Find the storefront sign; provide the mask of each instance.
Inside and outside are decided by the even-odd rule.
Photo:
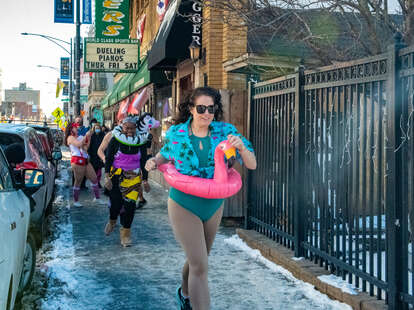
[[[193,25],[192,26],[192,36],[193,42],[194,42],[199,46],[201,47],[202,43],[201,39],[202,29],[202,7],[200,3],[195,1],[192,5],[192,11],[193,11],[191,19]]]
[[[74,23],[74,5],[73,0],[55,0],[54,3],[55,4],[54,11],[54,22],[57,23]]]
[[[134,39],[120,40],[86,38],[85,41],[85,57],[84,72],[113,72],[134,73],[138,71],[139,67],[139,41]]]
[[[70,58],[65,57],[61,57],[61,76],[61,80],[69,80],[70,68]]]
[[[91,0],[83,0],[82,5],[82,23],[85,24],[92,24],[92,9]]]
[[[129,39],[129,0],[95,0],[96,8],[95,13],[96,31],[95,38],[106,38]]]

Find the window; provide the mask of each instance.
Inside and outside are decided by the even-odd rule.
[[[4,157],[2,152],[0,152],[0,190],[12,190],[13,188],[13,184],[12,179],[8,165],[8,164],[5,158]]]

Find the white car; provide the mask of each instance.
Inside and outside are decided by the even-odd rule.
[[[34,240],[32,236],[28,235],[30,218],[31,213],[30,200],[23,191],[32,193],[38,189],[44,184],[43,176],[43,172],[39,170],[25,170],[21,182],[26,184],[17,184],[12,176],[12,172],[1,149],[0,152],[0,310],[13,310],[17,294],[21,292],[29,286],[34,273],[36,249]]]
[[[42,144],[35,129],[21,124],[0,124],[0,148],[4,149],[9,145],[13,143],[20,143],[24,146],[26,158],[24,162],[18,166],[18,169],[41,169],[44,173],[45,185],[32,196],[36,202],[35,208],[31,215],[30,231],[34,233],[36,243],[37,247],[40,247],[46,230],[46,221],[45,219],[49,211],[53,198],[55,183],[56,168],[54,164],[48,160]]]

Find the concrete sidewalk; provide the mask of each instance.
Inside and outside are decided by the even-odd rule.
[[[132,229],[133,247],[123,249],[119,244],[119,226],[108,238],[102,233],[108,217],[108,207],[93,205],[91,192],[82,192],[81,199],[85,206],[81,208],[67,208],[71,199],[69,171],[63,168],[61,179],[57,182],[60,187],[56,205],[58,214],[54,236],[46,252],[49,281],[45,296],[41,300],[41,309],[102,310],[156,309],[163,310],[177,309],[175,298],[175,291],[180,282],[180,273],[185,257],[180,247],[175,240],[169,224],[166,204],[168,193],[158,185],[152,184],[152,192],[146,195],[149,204],[137,212]],[[319,293],[309,285],[297,280],[278,267],[270,268],[257,257],[239,249],[233,244],[241,241],[236,238],[234,229],[221,227],[209,258],[209,282],[213,309],[307,309],[350,309],[350,307],[331,300],[325,295]]]

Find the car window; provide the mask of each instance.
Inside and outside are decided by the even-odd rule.
[[[3,190],[9,190],[13,189],[13,184],[12,179],[8,165],[8,164],[2,152],[0,150],[0,191]]]
[[[42,147],[34,133],[30,133],[29,138],[28,145],[29,151],[31,155],[33,160],[38,163],[39,163],[43,160],[41,160],[40,152],[42,149]]]
[[[23,143],[23,140],[18,135],[7,133],[0,133],[0,146],[3,151],[8,145],[18,142],[16,143]]]

